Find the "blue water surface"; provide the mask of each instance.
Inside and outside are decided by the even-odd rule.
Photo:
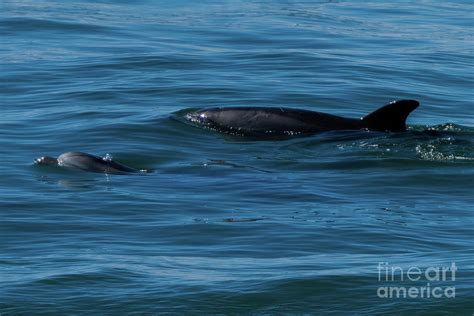
[[[91,1],[1,0],[0,9],[0,315],[63,314],[289,314],[472,315],[474,308],[473,211],[474,199],[474,92],[473,50],[474,4],[470,1],[294,1],[290,0],[158,1]],[[262,141],[227,136],[183,123],[179,110],[216,106],[280,106],[307,109],[358,118],[395,99],[417,99],[422,105],[410,115],[408,133],[330,132],[302,138]],[[32,160],[43,155],[57,156],[66,151],[82,151],[100,156],[111,155],[115,160],[148,172],[125,175],[96,174],[34,165]],[[383,297],[383,287],[456,289],[454,298],[443,291],[441,297]],[[431,269],[433,279],[423,274],[417,282],[405,277],[409,268]],[[436,278],[436,270],[454,265],[458,268],[445,279]],[[395,279],[386,278],[384,267],[395,268]]]

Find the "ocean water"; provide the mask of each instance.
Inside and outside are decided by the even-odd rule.
[[[91,1],[1,0],[0,13],[0,315],[65,314],[323,314],[472,315],[474,308],[473,208],[474,204],[474,93],[473,42],[474,8],[472,1],[225,1]],[[221,135],[183,123],[180,117],[183,109],[217,106],[281,106],[307,109],[358,118],[395,99],[417,99],[422,105],[410,115],[408,133],[333,132],[281,141],[259,141]],[[125,164],[148,171],[142,174],[118,175],[95,174],[33,165],[33,159],[45,155],[55,156],[68,151],[82,151],[101,156],[109,155]]]

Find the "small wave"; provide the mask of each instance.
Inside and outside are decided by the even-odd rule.
[[[264,220],[264,218],[226,218],[222,221],[227,222],[253,222],[257,221]]]
[[[456,124],[452,123],[446,123],[442,124],[425,127],[427,131],[433,131],[452,132],[474,132],[474,128]]]
[[[424,160],[435,161],[452,161],[456,160],[461,161],[474,161],[474,157],[468,157],[451,153],[447,153],[440,151],[443,150],[432,144],[421,144],[416,146],[416,152],[419,157]]]
[[[436,139],[427,143],[421,143],[416,145],[416,152],[419,157],[424,160],[435,161],[473,161],[474,157],[469,156],[474,150],[472,143],[469,142],[459,141],[451,137]]]
[[[7,34],[21,32],[38,32],[47,30],[50,31],[70,31],[94,33],[109,32],[112,28],[103,26],[91,24],[64,22],[63,21],[47,20],[28,18],[24,18],[14,17],[16,18],[11,18],[0,21],[0,34]]]

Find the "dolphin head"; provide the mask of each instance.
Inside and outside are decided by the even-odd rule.
[[[43,156],[41,157],[37,158],[33,161],[37,164],[42,165],[56,165],[58,164],[58,160],[55,158],[48,156]]]

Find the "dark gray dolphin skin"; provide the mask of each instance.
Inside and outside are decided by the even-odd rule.
[[[201,109],[187,114],[186,119],[198,125],[226,133],[235,135],[259,137],[284,136],[301,136],[314,134],[320,132],[338,130],[365,130],[387,132],[401,132],[406,131],[406,120],[409,114],[419,106],[419,102],[414,100],[400,100],[394,101],[359,119],[347,118],[324,113],[300,109],[273,107],[230,107]]]
[[[49,156],[45,156],[35,159],[35,164],[46,165],[56,165],[67,168],[91,172],[113,174],[137,173],[139,171],[119,163],[107,158],[102,158],[82,152],[67,152],[60,155],[57,159]]]

